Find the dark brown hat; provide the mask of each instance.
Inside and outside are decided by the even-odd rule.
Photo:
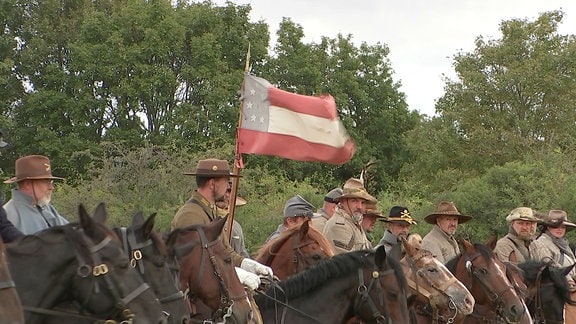
[[[239,177],[239,175],[232,174],[229,167],[228,162],[224,160],[214,159],[205,159],[199,161],[195,171],[191,173],[183,173],[184,175],[188,175],[214,178],[221,177]]]
[[[20,158],[16,160],[15,165],[15,177],[9,179],[4,181],[4,183],[17,183],[24,180],[37,180],[48,179],[61,180],[64,178],[53,176],[51,172],[51,166],[50,161],[47,157],[39,155],[28,155]]]
[[[458,217],[458,224],[464,223],[472,219],[472,216],[462,215],[457,209],[453,202],[441,201],[437,207],[436,211],[432,214],[428,215],[424,218],[427,223],[432,224],[436,224],[436,218],[439,216],[454,216]]]
[[[377,203],[369,201],[367,201],[365,205],[366,206],[365,209],[364,216],[374,216],[377,218],[382,218],[379,220],[385,220],[385,217],[379,209],[378,210]]]
[[[566,212],[562,210],[550,210],[547,216],[543,218],[542,223],[547,226],[554,227],[558,227],[562,225],[566,226],[567,231],[572,230],[576,228],[576,224],[573,223],[568,221],[568,217]]]

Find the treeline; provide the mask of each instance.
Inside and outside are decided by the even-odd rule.
[[[239,194],[250,202],[237,210],[237,216],[245,228],[248,244],[253,251],[278,224],[286,198],[300,193],[320,208],[323,193],[356,175],[369,160],[378,161],[368,170],[368,189],[380,198],[380,206],[385,213],[394,204],[406,205],[420,221],[442,199],[454,200],[461,211],[477,218],[462,230],[473,239],[484,240],[493,230],[503,235],[507,229],[504,220],[508,211],[522,204],[543,211],[553,208],[564,209],[576,217],[573,178],[576,111],[576,43],[573,35],[560,35],[557,29],[564,14],[559,11],[544,13],[534,20],[513,20],[501,22],[499,39],[477,39],[475,51],[455,53],[453,61],[457,79],[445,79],[445,93],[436,104],[437,116],[420,116],[413,107],[408,107],[387,55],[390,49],[383,43],[355,45],[352,34],[323,39],[318,43],[304,43],[304,28],[286,18],[278,28],[277,42],[269,52],[270,28],[265,21],[249,22],[250,5],[183,2],[128,0],[49,0],[43,1],[2,0],[0,18],[4,28],[0,34],[0,124],[12,146],[3,152],[0,162],[5,178],[13,173],[14,159],[25,154],[45,154],[52,159],[55,174],[68,179],[58,187],[53,203],[73,220],[78,201],[94,205],[100,201],[107,203],[115,223],[125,224],[134,211],[159,212],[162,227],[167,230],[171,218],[193,189],[193,179],[180,174],[194,169],[198,159],[212,156],[232,160],[239,105],[239,94],[248,48],[250,44],[252,73],[269,80],[284,90],[310,95],[329,93],[335,97],[340,116],[359,149],[351,162],[341,166],[297,162],[262,156],[246,156]],[[421,222],[414,230],[423,233],[429,228]]]

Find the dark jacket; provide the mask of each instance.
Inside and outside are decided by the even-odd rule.
[[[12,242],[21,237],[25,235],[15,227],[7,218],[6,210],[2,207],[3,203],[0,199],[0,238],[6,243]]]

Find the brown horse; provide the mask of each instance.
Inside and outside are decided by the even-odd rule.
[[[179,276],[181,289],[188,289],[190,297],[198,298],[212,310],[211,321],[218,323],[233,323],[244,324],[252,321],[253,315],[252,309],[245,290],[238,278],[231,258],[220,237],[227,218],[226,216],[207,225],[195,225],[184,228],[176,229],[169,234],[166,240],[166,244],[170,255],[176,258],[180,265],[180,272]],[[202,317],[201,322],[207,319]]]
[[[446,265],[465,286],[470,290],[476,301],[475,311],[466,318],[466,323],[507,322],[518,322],[525,318],[526,310],[525,304],[508,278],[506,266],[487,246],[479,243],[473,244],[464,239],[458,239],[461,253],[447,263]]]
[[[475,302],[474,298],[465,286],[459,281],[455,277],[450,271],[427,250],[421,249],[404,240],[403,243],[406,254],[400,261],[407,281],[415,300],[412,304],[414,310],[413,314],[415,323],[458,323],[457,319],[459,314],[467,315],[472,313]]]
[[[321,233],[309,225],[309,220],[302,224],[288,229],[281,233],[281,235],[261,247],[256,253],[255,260],[272,268],[277,277],[282,280],[307,268],[321,260],[329,258],[334,255],[331,245]]]
[[[3,242],[0,238],[0,317],[0,323],[13,324],[19,323],[24,324],[24,317],[21,304],[20,299],[16,290],[14,281],[12,279],[6,260],[5,247]]]

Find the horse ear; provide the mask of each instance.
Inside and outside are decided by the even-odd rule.
[[[485,244],[489,249],[493,251],[495,249],[497,241],[498,241],[498,235],[495,233],[493,233],[488,239]]]
[[[86,232],[91,232],[94,227],[94,221],[87,211],[83,204],[80,204],[78,208],[79,216],[79,221],[82,228]]]
[[[146,238],[149,238],[154,228],[156,213],[153,213],[147,218],[143,226],[143,233]]]
[[[382,245],[381,245],[376,249],[375,254],[375,263],[380,267],[386,262],[386,258],[387,258],[385,247]]]
[[[136,213],[135,213],[132,218],[132,225],[134,226],[138,225],[142,225],[144,222],[144,218],[143,213],[144,212],[140,211]]]
[[[213,222],[213,223],[217,223],[215,225],[217,232],[218,233],[222,233],[222,231],[226,222],[228,218],[228,215],[226,215],[226,216],[220,219]]]
[[[299,232],[299,237],[302,239],[306,237],[309,231],[309,224],[310,220],[306,220],[300,227]]]
[[[576,264],[572,264],[572,265],[562,268],[560,268],[561,273],[565,276],[567,276],[572,270]]]
[[[459,237],[457,241],[459,245],[461,252],[468,251],[472,249],[472,243],[468,241],[462,237]]]
[[[93,219],[98,223],[103,224],[105,224],[107,216],[105,206],[106,205],[102,202],[98,204],[95,210],[93,215]]]

